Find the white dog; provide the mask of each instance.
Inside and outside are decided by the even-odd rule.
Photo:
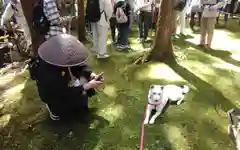
[[[173,101],[177,102],[177,105],[181,104],[184,98],[185,94],[189,91],[189,87],[185,85],[181,86],[171,85],[151,85],[149,90],[148,97],[148,102],[144,124],[153,124],[155,120],[161,113],[163,109],[169,101]],[[156,112],[149,121],[149,118],[153,109],[156,109]]]

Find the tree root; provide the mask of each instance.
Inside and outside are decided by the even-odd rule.
[[[149,61],[149,58],[150,52],[146,52],[144,53],[135,60],[134,63],[135,65],[140,64],[141,64],[145,63]]]

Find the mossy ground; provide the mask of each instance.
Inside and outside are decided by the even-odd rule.
[[[179,106],[171,105],[162,116],[157,119],[154,125],[147,125],[145,128],[145,150],[229,150],[234,148],[227,134],[227,130],[228,120],[226,114],[227,110],[239,106],[240,92],[240,30],[236,20],[231,19],[228,29],[217,29],[214,36],[213,47],[215,50],[208,53],[203,52],[203,50],[196,46],[199,40],[199,35],[190,33],[174,42],[174,50],[176,57],[176,62],[163,63],[157,62],[151,62],[141,65],[133,65],[134,59],[144,51],[147,50],[148,45],[142,45],[136,42],[137,32],[134,28],[130,38],[132,48],[133,52],[118,52],[110,43],[108,47],[111,58],[107,60],[96,60],[94,55],[90,61],[94,71],[98,73],[103,71],[106,81],[105,88],[99,89],[100,92],[94,97],[89,100],[90,108],[96,108],[95,112],[87,123],[79,123],[64,125],[60,126],[50,122],[48,118],[48,114],[43,104],[39,99],[34,81],[30,80],[26,72],[15,76],[11,74],[0,77],[1,96],[0,103],[6,105],[1,112],[0,125],[0,149],[7,150],[122,150],[133,150],[139,148],[141,123],[143,118],[144,110],[147,99],[148,88],[152,84],[185,83],[191,87],[191,91],[187,94],[185,102]]]

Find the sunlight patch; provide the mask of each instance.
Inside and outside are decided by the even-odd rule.
[[[240,67],[227,63],[213,63],[212,66],[216,68],[222,69],[235,71],[236,72],[240,72]]]
[[[7,126],[11,119],[11,115],[10,114],[6,114],[0,117],[0,129],[5,127],[6,126]]]
[[[177,127],[172,125],[168,125],[165,129],[165,131],[169,141],[171,142],[173,147],[174,147],[174,149],[178,150],[182,148],[183,147],[185,147],[187,149],[188,142],[183,135],[182,130],[181,132],[180,128]]]
[[[235,50],[239,50],[240,44],[240,40],[237,40],[232,38],[227,34],[229,33],[223,30],[215,30],[214,33],[214,35],[212,43],[212,48],[214,49]],[[198,45],[200,42],[200,36],[199,34],[195,35],[196,34],[191,34],[194,38],[189,39],[185,40],[196,45]]]
[[[230,57],[235,60],[238,61],[240,61],[240,54],[231,54]]]
[[[0,81],[0,86],[3,86],[14,79],[15,75],[14,73],[9,73],[7,74],[2,77],[0,77],[1,83]]]
[[[117,95],[116,91],[116,87],[113,85],[106,85],[103,91],[103,93],[104,93],[109,96],[112,97],[116,97]]]
[[[8,105],[12,104],[16,102],[22,98],[22,93],[20,92],[24,89],[25,85],[25,82],[21,84],[19,84],[7,90],[3,93],[4,104],[7,105]]]
[[[118,119],[124,115],[124,111],[123,113],[124,109],[123,106],[118,104],[112,104],[110,105],[109,105],[103,109],[98,112],[99,115],[103,117],[111,123],[113,123]]]
[[[157,63],[159,64],[154,64],[149,66],[147,69],[139,71],[137,74],[137,78],[140,79],[162,79],[170,81],[183,81],[183,79],[177,74],[168,66],[167,65],[162,63]]]

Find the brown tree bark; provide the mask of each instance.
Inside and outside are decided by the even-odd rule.
[[[173,0],[162,0],[162,1],[158,16],[157,29],[155,36],[153,47],[148,56],[149,61],[150,60],[153,60],[162,61],[167,59],[173,57],[173,50],[171,37],[172,35],[173,25],[175,20],[173,19],[174,15],[173,7],[174,3]]]
[[[34,4],[38,1],[36,0],[20,0],[21,2],[22,8],[26,19],[31,33],[32,42],[33,52],[33,54],[31,55],[36,56],[37,50],[40,45],[44,40],[44,36],[43,35],[35,34],[32,28],[32,13]]]
[[[82,42],[86,41],[85,30],[85,17],[84,13],[85,15],[84,10],[85,10],[84,7],[84,0],[77,0],[78,4],[78,39]]]

